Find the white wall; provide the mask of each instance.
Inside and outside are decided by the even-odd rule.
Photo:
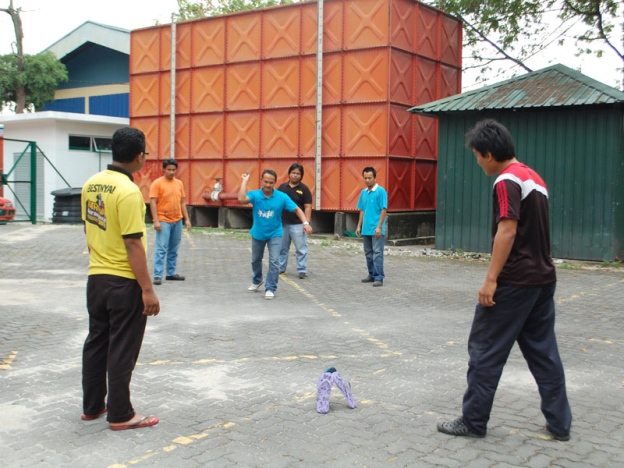
[[[102,153],[101,158],[98,153],[69,150],[69,134],[76,135],[109,137],[119,128],[128,125],[128,119],[53,112],[43,112],[38,114],[25,114],[18,116],[3,116],[0,120],[4,125],[4,138],[9,139],[35,141],[38,147],[72,187],[81,187],[88,178],[95,173],[105,169],[112,160],[111,153]],[[43,195],[42,213],[38,213],[38,219],[51,222],[54,198],[50,193],[56,190],[66,188],[66,184],[49,163],[44,162],[43,188],[39,192]],[[14,164],[14,153],[22,153],[28,143],[5,141],[4,154],[5,174]],[[5,187],[5,197],[15,201],[12,193]],[[15,176],[9,176],[9,181],[15,180]]]

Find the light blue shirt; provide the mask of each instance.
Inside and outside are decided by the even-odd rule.
[[[382,210],[387,209],[387,193],[384,188],[376,184],[372,189],[364,188],[361,192],[357,205],[357,209],[364,212],[361,231],[361,235],[366,236],[374,236],[379,222]],[[387,218],[385,218],[382,225],[382,235],[386,235]]]
[[[275,189],[270,197],[266,197],[261,188],[247,193],[246,195],[253,206],[252,210],[253,216],[253,225],[250,232],[253,238],[263,241],[273,238],[282,236],[282,212],[285,210],[292,212],[296,210],[297,206],[288,195]]]

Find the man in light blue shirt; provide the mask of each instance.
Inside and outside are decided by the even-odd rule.
[[[356,233],[357,237],[362,237],[368,272],[368,276],[361,281],[364,283],[373,283],[374,288],[383,286],[384,276],[383,264],[384,260],[384,249],[386,232],[387,194],[386,190],[376,183],[376,170],[372,167],[364,167],[362,174],[367,187],[362,190],[358,201],[357,208],[360,212]]]
[[[252,203],[253,223],[250,233],[252,237],[252,283],[248,290],[256,293],[265,282],[262,273],[262,261],[266,245],[269,255],[269,267],[266,278],[265,299],[273,299],[276,291],[279,274],[279,258],[282,240],[282,214],[284,210],[294,212],[303,224],[304,232],[308,235],[312,234],[312,228],[304,213],[291,199],[287,194],[274,189],[277,179],[277,175],[273,170],[267,169],[262,172],[262,188],[247,192],[247,185],[250,177],[248,172],[242,175],[242,182],[238,196],[239,202],[243,204]]]

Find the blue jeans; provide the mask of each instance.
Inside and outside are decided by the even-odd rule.
[[[369,277],[373,278],[376,281],[383,281],[385,276],[383,267],[384,259],[384,254],[385,236],[381,236],[377,238],[374,236],[362,236]]]
[[[166,257],[166,272],[168,277],[176,274],[176,267],[178,252],[181,241],[183,224],[182,220],[174,223],[160,222],[161,230],[156,232],[156,246],[154,260],[154,277],[163,277],[164,262]]]
[[[307,236],[303,230],[303,224],[293,224],[289,225],[283,225],[283,233],[280,256],[279,260],[280,264],[279,272],[283,272],[286,271],[288,263],[289,252],[291,241],[291,239],[295,247],[296,255],[297,269],[298,273],[307,273],[308,248],[307,245]]]
[[[252,237],[252,258],[251,262],[252,270],[252,283],[257,284],[261,283],[263,279],[262,270],[262,263],[265,247],[267,246],[269,254],[269,266],[266,278],[265,290],[274,292],[276,291],[279,274],[279,257],[282,241],[282,237],[276,237],[265,240],[259,240]]]

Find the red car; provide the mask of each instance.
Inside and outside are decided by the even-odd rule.
[[[7,221],[11,221],[14,219],[16,211],[11,201],[5,198],[0,197],[0,223],[4,223]]]

